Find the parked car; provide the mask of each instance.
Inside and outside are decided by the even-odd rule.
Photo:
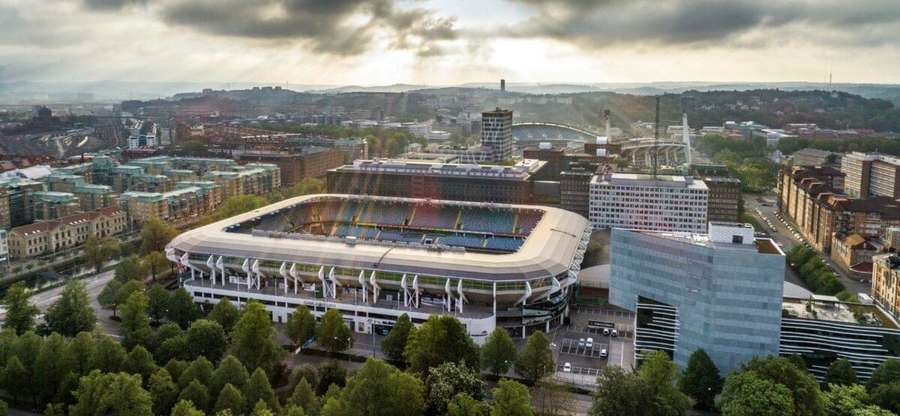
[[[569,373],[570,371],[571,373],[571,363],[569,362],[565,362],[563,368],[563,372]]]
[[[604,328],[602,333],[604,337],[605,336],[609,336],[610,334],[610,329],[608,328]]]
[[[593,348],[593,339],[594,338],[590,337],[586,339],[586,342],[585,347],[589,349]]]
[[[611,336],[613,337],[617,337],[618,335],[618,331],[616,329],[612,329],[611,332]]]
[[[607,349],[606,348],[602,348],[600,352],[600,357],[602,358],[606,358],[608,355]]]
[[[580,340],[579,338],[578,345],[580,347],[585,347],[585,340],[586,339],[582,338]]]

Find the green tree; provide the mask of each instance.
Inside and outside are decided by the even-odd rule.
[[[622,368],[614,366],[607,366],[598,376],[596,389],[590,415],[595,416],[605,416],[651,414],[648,410],[647,402],[652,393],[649,384],[635,374],[626,373]]]
[[[425,381],[427,393],[426,400],[430,414],[443,414],[447,412],[447,405],[450,400],[459,393],[465,393],[471,397],[479,400],[483,397],[484,383],[477,371],[469,368],[462,363],[448,363],[429,369],[428,375]]]
[[[413,325],[408,315],[404,313],[399,317],[387,336],[382,340],[381,345],[382,351],[390,361],[402,362],[404,357],[403,354],[410,334],[413,328]]]
[[[197,380],[192,380],[186,387],[182,389],[178,397],[179,402],[184,401],[189,401],[202,411],[207,408],[209,401],[209,395],[207,387],[202,384]]]
[[[306,306],[299,305],[289,317],[285,327],[285,332],[288,337],[293,343],[295,347],[299,347],[315,335],[316,319]]]
[[[140,291],[135,291],[130,295],[125,303],[122,307],[122,319],[121,323],[122,335],[122,344],[127,348],[132,348],[139,345],[148,345],[153,334],[150,326],[150,322],[146,312],[148,303],[148,299],[146,295]]]
[[[767,357],[752,360],[744,366],[745,370],[754,372],[759,377],[785,386],[791,394],[794,404],[793,408],[797,416],[809,416],[822,414],[823,401],[820,389],[814,378],[807,372],[799,369],[786,359],[781,357]]]
[[[36,406],[40,387],[34,381],[37,377],[36,372],[38,357],[44,340],[33,332],[29,331],[24,334],[17,339],[14,345],[14,356],[18,358],[26,371],[24,380],[25,382],[21,390],[25,396],[31,398],[32,405]]]
[[[671,361],[666,353],[662,351],[654,351],[645,355],[637,375],[646,382],[650,388],[651,395],[654,399],[654,407],[658,410],[658,414],[667,414],[684,415],[690,407],[690,399],[675,387],[678,371],[676,364]]]
[[[858,413],[864,409],[872,411],[880,408],[871,404],[870,396],[862,385],[844,385],[836,384],[834,385],[829,385],[828,389],[823,393],[824,397],[824,416],[858,416]]]
[[[156,365],[151,354],[144,346],[138,345],[131,350],[126,357],[124,364],[124,370],[131,374],[136,374],[140,375],[145,383],[148,383],[151,377],[157,369]]]
[[[18,399],[28,394],[27,387],[30,382],[28,378],[28,371],[18,357],[12,356],[7,362],[2,374],[2,385],[4,389],[12,398],[14,403],[18,402]]]
[[[740,371],[730,374],[726,379],[720,399],[720,408],[723,416],[790,416],[795,415],[794,401],[790,390],[785,386],[761,377],[751,371]]]
[[[492,390],[494,399],[493,403],[492,416],[532,416],[533,412],[531,408],[531,397],[527,387],[513,380],[504,379],[499,382],[498,387]]]
[[[121,284],[116,292],[116,301],[118,306],[120,307],[125,304],[126,304],[130,296],[134,293],[139,292],[143,292],[144,286],[142,281],[130,280]]]
[[[148,273],[143,263],[137,255],[130,255],[120,260],[115,269],[115,279],[121,283],[125,283],[131,280],[143,281]]]
[[[305,412],[303,408],[293,405],[291,405],[286,407],[283,413],[284,416],[307,416],[307,412]]]
[[[555,371],[555,366],[552,351],[550,347],[550,340],[542,331],[537,331],[528,337],[525,347],[515,363],[515,368],[516,372],[532,383]]]
[[[329,309],[323,316],[320,324],[316,331],[318,342],[327,350],[332,353],[344,351],[352,347],[353,343],[352,332],[344,321],[340,312],[338,309]]]
[[[889,384],[900,380],[900,359],[889,358],[878,366],[867,383],[867,387],[871,392],[880,385],[885,384]]]
[[[169,302],[167,314],[167,318],[171,322],[177,323],[182,328],[188,328],[191,322],[198,318],[200,314],[198,307],[194,302],[190,294],[183,288],[178,288],[172,295]]]
[[[694,399],[696,403],[696,407],[702,410],[714,410],[714,397],[721,392],[723,382],[718,369],[706,352],[702,349],[697,349],[690,357],[687,365],[682,376],[679,380],[679,389],[685,394]]]
[[[204,412],[197,409],[192,401],[188,400],[179,400],[176,405],[172,409],[171,416],[205,416]]]
[[[211,391],[220,391],[226,384],[230,384],[239,389],[243,389],[249,379],[249,375],[245,367],[238,359],[231,355],[227,355],[221,362],[213,373],[210,382],[210,387]]]
[[[6,308],[6,318],[1,326],[5,329],[13,329],[15,333],[20,335],[32,329],[34,325],[34,317],[39,312],[38,308],[29,302],[29,294],[25,284],[21,282],[17,282],[8,288],[6,294],[3,299],[2,303]]]
[[[121,370],[127,357],[126,351],[123,346],[108,336],[101,336],[95,343],[95,347],[93,357],[92,368],[97,369],[105,373],[113,373]]]
[[[225,333],[222,327],[217,322],[201,319],[193,322],[187,332],[187,337],[189,352],[192,357],[203,356],[216,363],[223,355],[227,346],[227,341]]]
[[[35,382],[39,389],[39,402],[45,404],[60,401],[64,398],[65,392],[61,391],[65,380],[70,369],[69,364],[69,360],[65,359],[66,341],[61,335],[54,333],[45,339],[41,346],[35,361]]]
[[[83,248],[86,259],[95,269],[96,274],[100,272],[104,264],[115,256],[120,252],[120,245],[118,240],[112,237],[98,238],[91,235],[84,243]]]
[[[318,414],[318,401],[312,388],[305,378],[301,378],[294,389],[288,401],[288,404],[297,406],[303,409],[310,414]]]
[[[252,374],[248,382],[244,387],[244,397],[248,405],[260,401],[264,402],[270,409],[279,410],[279,405],[265,371],[261,368],[257,368]]]
[[[445,362],[456,362],[463,361],[472,368],[479,368],[479,350],[460,322],[455,317],[444,315],[433,315],[418,328],[412,331],[408,340],[404,355],[412,370],[423,375],[430,367],[436,367]]]
[[[354,374],[341,394],[341,400],[346,407],[346,415],[391,416],[413,416],[422,415],[425,409],[424,386],[420,380],[410,374],[402,372],[381,360],[371,358]]]
[[[196,380],[205,386],[209,385],[214,371],[214,367],[209,360],[202,356],[201,356],[191,362],[189,366],[181,373],[178,379],[178,383],[181,388],[184,388],[189,385],[192,381]]]
[[[142,227],[140,236],[141,240],[140,252],[143,256],[154,251],[164,251],[166,244],[178,234],[177,230],[163,220],[156,217],[151,217],[145,220]]]
[[[150,274],[153,281],[155,282],[159,274],[171,267],[172,265],[161,251],[153,251],[148,253],[142,258],[142,262]]]
[[[141,381],[140,376],[123,373],[103,373],[95,370],[86,376],[81,378],[78,388],[73,394],[77,402],[69,408],[69,415],[74,416],[88,416],[99,415],[122,416],[152,416],[152,400],[149,393],[141,387]]]
[[[887,384],[881,384],[871,391],[871,398],[873,403],[882,408],[896,414],[900,412],[900,381],[895,381]]]
[[[319,381],[317,385],[317,394],[321,395],[326,393],[330,389],[332,385],[339,387],[345,387],[347,380],[347,370],[335,361],[332,361],[319,368]]]
[[[171,337],[170,337],[158,342],[158,346],[155,352],[155,356],[159,362],[167,361],[173,359],[187,360],[192,358],[189,352],[189,348],[186,334],[184,333]]]
[[[67,347],[66,356],[70,363],[70,367],[75,376],[79,377],[88,374],[93,368],[95,345],[94,337],[91,333],[85,332],[80,332],[68,343]]]
[[[235,325],[231,335],[231,353],[249,369],[261,368],[268,372],[284,357],[284,351],[275,339],[276,333],[268,313],[261,303],[250,301],[240,319]]]
[[[73,337],[78,333],[84,331],[88,332],[92,331],[96,322],[96,316],[90,304],[84,283],[76,279],[71,279],[64,288],[58,301],[51,306],[46,315],[47,324],[50,330],[67,337]]]
[[[252,409],[250,413],[251,416],[274,416],[274,414],[270,408],[264,402],[260,400],[256,404]]]
[[[516,361],[517,355],[517,350],[508,332],[503,327],[497,327],[488,337],[484,345],[481,350],[481,361],[482,369],[490,371],[493,375],[498,376],[502,374],[506,374]]]
[[[179,393],[178,387],[169,372],[164,368],[158,368],[152,375],[148,383],[148,388],[153,399],[153,404],[152,406],[154,414],[161,415],[169,414],[170,410],[175,403]]]
[[[167,316],[170,299],[170,295],[168,291],[163,288],[159,283],[154,283],[147,291],[146,293],[148,297],[148,306],[147,313],[154,324],[157,324]]]
[[[448,416],[489,416],[491,411],[490,407],[483,401],[475,399],[465,393],[459,393],[451,399],[447,406],[447,412]]]
[[[113,279],[107,283],[107,284],[99,294],[97,299],[99,304],[104,308],[113,310],[113,316],[116,316],[119,304],[118,293],[122,285],[120,281]]]
[[[233,327],[240,318],[241,314],[231,301],[226,298],[222,298],[215,305],[208,316],[208,319],[219,323],[227,333],[230,333]]]
[[[168,372],[171,376],[173,380],[177,382],[180,378],[183,373],[188,367],[189,365],[186,361],[177,359],[170,359],[164,367]]]
[[[837,385],[851,385],[856,384],[857,380],[855,370],[852,366],[849,360],[841,358],[836,360],[831,363],[825,377],[825,381],[826,385],[836,384]]]
[[[239,389],[230,384],[226,384],[219,393],[218,398],[214,407],[214,412],[218,413],[222,411],[228,410],[235,414],[241,414],[245,408],[245,401],[243,396]]]

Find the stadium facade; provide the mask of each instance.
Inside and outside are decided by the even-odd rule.
[[[591,232],[586,219],[574,213],[549,207],[335,194],[322,194],[294,198],[183,233],[168,245],[166,256],[180,267],[183,285],[199,304],[213,304],[226,297],[239,305],[254,299],[264,304],[276,322],[285,322],[298,305],[305,305],[317,316],[337,307],[353,330],[364,333],[385,331],[405,312],[417,324],[436,314],[450,314],[460,319],[478,344],[498,325],[523,338],[535,330],[548,331],[562,324],[568,313],[568,304]]]

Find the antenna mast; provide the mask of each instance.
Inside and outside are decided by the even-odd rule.
[[[657,95],[655,98],[655,113],[654,132],[654,136],[653,145],[651,150],[652,174],[653,179],[656,179],[657,175],[657,171],[658,165],[657,161],[658,155],[658,148],[657,150],[659,134],[660,112],[660,96]]]

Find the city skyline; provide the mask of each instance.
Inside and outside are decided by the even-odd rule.
[[[248,1],[120,0],[49,1],[38,4],[21,0],[0,0],[0,20],[6,29],[0,37],[0,78],[9,81],[65,81],[80,80],[254,82],[331,85],[379,85],[401,83],[448,85],[505,78],[517,82],[568,83],[682,81],[733,82],[826,81],[832,73],[834,82],[900,83],[900,74],[893,70],[900,62],[900,10],[891,1],[869,0],[861,7],[830,0],[794,0],[765,5],[747,1],[672,0],[649,7],[648,1],[530,0],[494,0],[485,2],[437,0],[416,1],[382,0],[368,2],[260,0]]]

